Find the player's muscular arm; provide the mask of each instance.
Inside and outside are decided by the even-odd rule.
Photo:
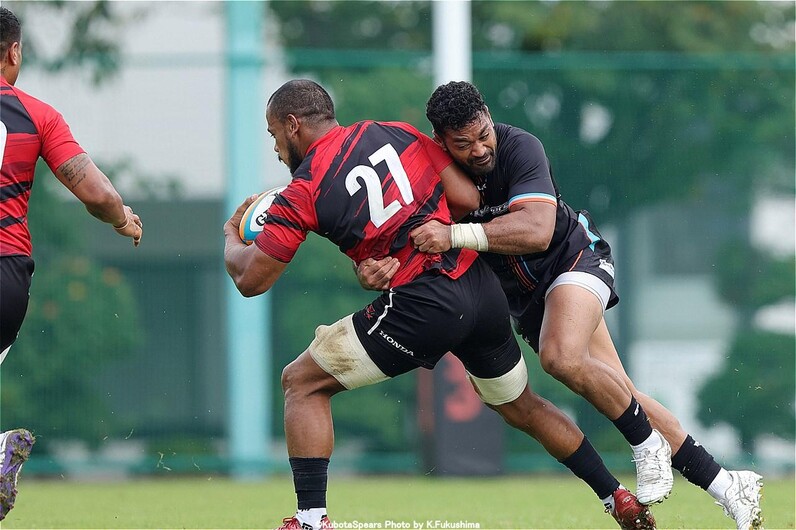
[[[242,216],[248,206],[256,199],[258,195],[253,195],[244,202],[224,225],[225,245],[224,256],[226,269],[241,294],[246,297],[252,297],[263,293],[270,289],[285,269],[287,264],[274,259],[264,253],[255,244],[247,245],[240,240],[239,227]]]
[[[102,221],[111,224],[119,235],[132,238],[135,246],[140,243],[143,232],[141,218],[128,206],[124,205],[121,197],[104,173],[96,166],[87,154],[82,153],[71,158],[62,164],[56,169],[55,174],[59,181],[66,187],[83,203],[90,214]]]
[[[93,162],[87,154],[83,153],[71,158],[58,167],[55,174],[59,181],[66,187],[85,205],[87,210],[95,217],[103,221],[117,226],[123,224],[126,218],[122,199],[109,180]]]
[[[487,239],[490,252],[511,255],[527,254],[545,251],[548,247],[554,233],[556,218],[556,206],[542,202],[526,202],[513,207],[508,214],[497,217],[483,225]]]
[[[516,255],[540,252],[546,250],[552,238],[556,219],[556,207],[552,204],[537,202],[527,202],[513,207],[509,213],[483,224],[471,223],[449,226],[435,221],[431,221],[411,231],[410,235],[416,248],[422,252],[431,253],[443,252],[452,248],[469,248],[503,254]]]

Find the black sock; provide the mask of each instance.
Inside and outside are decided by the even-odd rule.
[[[303,510],[326,507],[326,500],[327,482],[329,459],[323,458],[289,458],[289,462],[292,470],[294,483],[298,504],[298,509]]]
[[[720,472],[721,466],[715,462],[713,456],[709,453],[689,435],[677,452],[672,458],[672,467],[677,470],[690,482],[706,490]]]
[[[652,429],[646,414],[635,398],[631,396],[631,401],[629,406],[625,412],[612,422],[631,445],[639,445],[651,435]]]
[[[620,483],[610,472],[605,466],[601,458],[585,436],[582,443],[574,453],[560,462],[567,467],[579,478],[586,482],[593,490],[601,500],[609,496],[619,487]]]

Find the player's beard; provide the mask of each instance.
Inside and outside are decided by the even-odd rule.
[[[297,146],[293,143],[287,141],[287,160],[286,162],[290,170],[291,174],[295,173],[301,164],[303,158],[299,151]]]

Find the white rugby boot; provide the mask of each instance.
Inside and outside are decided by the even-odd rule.
[[[634,448],[634,456],[633,461],[636,465],[637,479],[636,497],[640,503],[647,505],[661,502],[670,495],[673,485],[673,474],[671,466],[671,447],[659,431],[653,429],[651,438],[656,436],[660,443],[656,446],[653,440],[651,444],[645,442],[645,448]]]
[[[724,509],[725,515],[734,519],[738,530],[761,530],[763,521],[760,505],[762,485],[763,485],[761,476],[751,471],[728,471],[732,478],[732,483],[726,491],[724,500],[716,503]]]

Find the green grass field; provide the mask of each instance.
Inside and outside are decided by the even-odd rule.
[[[338,522],[337,528],[400,528],[427,529],[429,521],[478,524],[481,528],[616,528],[613,519],[602,511],[601,505],[588,488],[573,478],[562,476],[535,476],[488,479],[431,479],[424,477],[343,477],[331,476],[329,497],[330,518]],[[19,485],[20,493],[16,507],[2,524],[3,528],[275,528],[284,516],[292,515],[295,505],[291,480],[284,476],[262,482],[234,482],[218,477],[186,479],[145,479],[122,482],[76,482],[65,480],[22,480]],[[678,478],[672,495],[664,504],[653,507],[660,528],[735,528],[732,523],[706,493]],[[794,528],[794,481],[789,480],[767,480],[764,488],[763,507],[767,529]]]

